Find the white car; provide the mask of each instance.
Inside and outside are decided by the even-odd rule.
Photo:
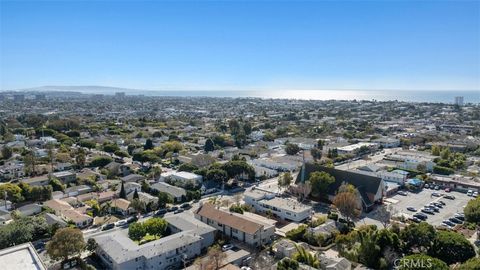
[[[467,192],[467,196],[472,196],[473,195],[473,191],[472,190],[468,190]]]
[[[227,244],[222,246],[222,251],[225,251],[230,250],[234,247],[233,244]]]
[[[471,195],[475,198],[479,197],[478,196],[478,192],[473,192],[473,195]]]

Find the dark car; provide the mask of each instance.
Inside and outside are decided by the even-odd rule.
[[[429,208],[425,208],[421,210],[421,212],[433,215],[434,213],[434,211]]]
[[[183,212],[185,210],[181,209],[178,209],[174,211],[174,214],[178,214]]]
[[[444,206],[447,204],[441,200],[439,200],[438,203],[442,204]]]
[[[456,198],[452,195],[445,195],[444,198],[452,200],[453,200]]]
[[[407,207],[407,210],[414,212],[418,211],[413,207]]]
[[[138,220],[139,219],[135,216],[133,216],[128,218],[127,219],[127,223],[129,224]]]
[[[407,220],[409,220],[416,223],[420,223],[422,220],[416,217],[411,217]]]
[[[435,197],[440,197],[443,195],[439,194],[441,193],[433,192],[431,195]]]
[[[465,221],[465,217],[461,215],[457,214],[453,216],[455,217],[455,218],[462,221]]]
[[[457,226],[456,225],[456,224],[448,220],[444,220],[442,223],[447,225],[451,227]]]
[[[440,203],[437,202],[432,204],[439,208],[443,208],[443,205]]]
[[[181,208],[184,209],[190,209],[191,207],[192,206],[188,203],[185,203],[181,205]]]
[[[116,226],[115,225],[114,223],[109,223],[111,224],[107,224],[102,227],[102,231],[104,231],[112,229]]]
[[[450,221],[457,224],[462,224],[463,222],[457,218],[453,217],[448,219],[450,220],[448,221]]]
[[[403,196],[407,196],[409,194],[407,192],[403,191],[399,191],[396,193]]]
[[[154,214],[157,216],[162,216],[166,214],[167,212],[167,210],[165,209],[160,209]]]
[[[177,206],[174,206],[170,208],[166,211],[171,212],[173,212],[179,209],[178,208]]]
[[[425,215],[421,213],[417,213],[412,216],[421,220],[426,220],[428,217]]]

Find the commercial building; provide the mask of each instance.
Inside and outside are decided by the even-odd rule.
[[[294,199],[288,198],[282,198],[278,197],[273,193],[266,191],[258,189],[253,188],[244,192],[244,199],[245,203],[253,207],[256,211],[264,213],[269,212],[282,219],[291,221],[300,222],[309,218],[312,212],[312,208],[309,206],[301,203]]]
[[[337,148],[338,154],[346,154],[355,155],[361,152],[363,148],[364,150],[365,148],[365,152],[368,152],[376,148],[377,148],[377,144],[373,143],[361,142],[359,143],[358,143],[341,147]]]

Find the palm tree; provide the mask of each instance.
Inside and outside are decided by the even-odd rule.
[[[317,258],[304,248],[301,246],[295,245],[297,252],[293,255],[293,259],[297,261],[308,265],[315,268],[319,268],[320,264],[320,262]]]

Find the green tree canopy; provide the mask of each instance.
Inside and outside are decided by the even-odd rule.
[[[434,241],[430,254],[435,257],[441,259],[447,263],[447,264],[451,264],[459,262],[464,262],[476,255],[474,246],[462,235],[458,233],[451,231],[438,231],[436,239]]]
[[[51,240],[47,243],[46,247],[47,253],[51,259],[56,260],[60,259],[67,260],[70,256],[78,254],[85,249],[86,245],[83,237],[83,233],[79,229],[71,228],[64,228],[56,230],[57,231]]]

